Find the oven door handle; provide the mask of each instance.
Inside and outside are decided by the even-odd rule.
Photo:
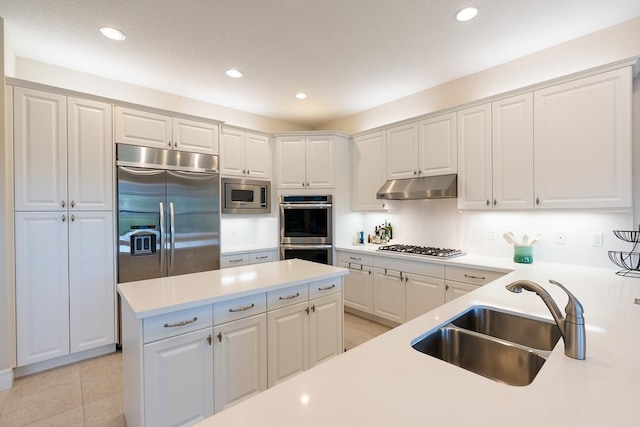
[[[331,208],[332,204],[280,204],[281,208],[286,209],[305,209],[309,208],[316,209],[324,209]]]
[[[331,249],[333,246],[330,244],[322,244],[318,245],[308,244],[281,244],[280,246],[284,249]]]

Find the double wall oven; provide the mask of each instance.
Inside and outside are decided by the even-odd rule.
[[[332,225],[332,195],[285,195],[280,197],[280,259],[288,259],[297,258],[331,265],[333,252]]]

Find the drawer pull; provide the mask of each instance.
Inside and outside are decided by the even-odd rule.
[[[270,257],[267,255],[263,256],[258,256],[254,259],[266,259]]]
[[[481,280],[485,280],[486,278],[482,276],[479,276],[469,275],[465,273],[464,276],[468,278]]]
[[[279,300],[290,300],[296,298],[300,296],[300,293],[296,293],[296,294],[283,297],[279,297]]]
[[[196,322],[198,318],[196,317],[195,317],[191,320],[187,320],[179,322],[172,324],[165,323],[164,326],[166,328],[178,327],[183,326]]]
[[[238,308],[237,309],[231,308],[229,310],[230,313],[234,313],[246,311],[251,309],[255,307],[255,305],[253,302],[251,305]]]
[[[351,257],[350,255],[349,259],[352,260],[360,261],[363,260],[359,257]]]
[[[319,286],[318,291],[325,291],[330,290],[335,288],[337,286],[334,284],[331,285],[326,287],[320,287]]]
[[[231,259],[227,262],[234,263],[235,263],[243,261],[243,258],[238,258],[240,259]]]

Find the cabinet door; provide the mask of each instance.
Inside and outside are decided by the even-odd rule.
[[[304,136],[290,136],[286,137],[280,137],[277,139],[278,149],[278,188],[292,188],[297,189],[306,188],[306,172],[305,161],[306,151],[305,147],[306,139]]]
[[[493,207],[504,209],[524,209],[533,208],[533,94],[528,93],[522,95],[500,100],[492,103],[492,133],[493,155],[492,169],[493,183]]]
[[[335,186],[334,179],[334,140],[329,136],[307,136],[306,141],[306,188],[332,188]]]
[[[458,137],[458,209],[487,209],[492,207],[492,164],[491,127],[491,104],[485,104],[458,111],[457,115]]]
[[[213,366],[212,327],[144,345],[144,408],[145,426],[176,426],[191,425],[213,415]]]
[[[308,301],[311,306],[310,331],[309,335],[310,345],[310,366],[314,366],[332,358],[342,353],[344,349],[343,340],[343,316],[342,293],[337,293]]]
[[[449,302],[474,290],[478,289],[478,286],[470,284],[446,280],[445,285],[445,302]]]
[[[376,193],[386,181],[386,133],[382,131],[374,133],[355,137],[353,141],[352,164],[352,169],[353,173],[352,180],[353,189],[352,198],[352,209],[356,211],[369,211],[382,210],[386,208],[386,201],[377,199]]]
[[[410,273],[405,273],[407,278],[406,283],[406,320],[408,321],[444,304],[445,302],[445,284],[443,279],[434,278]]]
[[[373,267],[354,264],[350,265],[345,262],[341,262],[341,267],[349,268],[349,274],[344,277],[344,305],[368,313],[373,313]]]
[[[374,268],[374,314],[383,318],[402,324],[405,320],[405,283],[400,271],[378,268]]]
[[[418,145],[418,122],[387,129],[387,179],[397,179],[410,178],[418,175],[419,170]]]
[[[458,172],[457,155],[457,137],[456,112],[419,121],[419,175],[424,176],[432,176],[446,174],[454,174]]]
[[[218,412],[243,400],[259,393],[267,388],[267,347],[266,314],[260,314],[214,327],[214,343],[215,411]]]
[[[67,200],[67,135],[66,96],[17,87],[14,90],[14,133],[15,185],[15,209],[19,211],[24,210],[51,210],[65,211]]]
[[[631,69],[628,67],[539,90],[534,93],[534,167],[536,206],[544,208],[627,208],[632,206],[631,183],[632,82]]]
[[[271,179],[271,156],[270,139],[268,136],[255,134],[245,133],[245,160],[247,175],[254,178],[267,179]]]
[[[173,132],[172,131],[173,140],[173,148],[178,150],[192,152],[215,155],[218,155],[219,135],[219,126],[215,124],[190,120],[179,118],[172,118]]]
[[[111,210],[113,205],[113,173],[114,169],[112,131],[112,108],[110,104],[74,98],[68,98],[68,196],[70,210]]]
[[[79,212],[72,213],[69,225],[69,293],[70,315],[70,349],[72,353],[115,343],[115,310],[114,237],[113,214],[109,212]]]
[[[235,129],[223,128],[222,133],[222,141],[220,149],[220,170],[222,175],[239,176],[244,176],[246,172],[245,163],[245,136],[244,132]]]
[[[68,220],[65,214],[58,212],[19,212],[15,214],[16,310],[17,352],[17,366],[23,366],[69,354],[69,300],[68,277]]]
[[[153,113],[126,108],[115,106],[115,142],[136,145],[166,149],[171,149],[172,145],[172,122],[171,117]]]
[[[268,387],[272,387],[277,384],[300,373],[309,368],[309,306],[306,301],[291,306],[267,312],[268,350]]]

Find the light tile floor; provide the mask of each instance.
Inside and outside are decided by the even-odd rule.
[[[12,389],[0,392],[0,427],[32,426],[37,427],[61,426],[68,427],[82,426],[91,427],[95,426],[114,427],[126,426],[123,414],[121,366],[121,352],[111,354],[16,379]],[[365,342],[389,330],[389,327],[372,322],[349,313],[344,313],[344,343],[347,350]]]

